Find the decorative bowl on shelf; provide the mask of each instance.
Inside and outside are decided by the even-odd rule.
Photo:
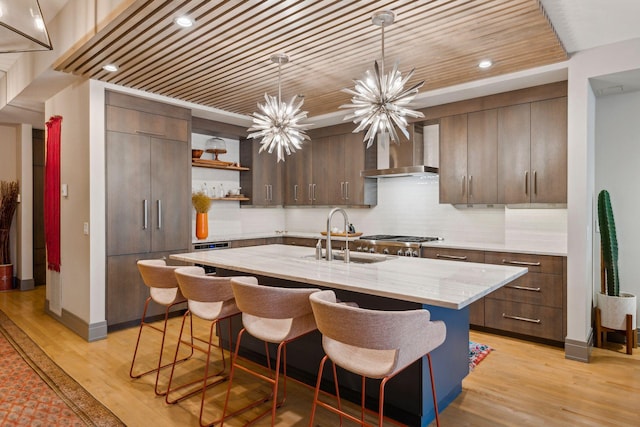
[[[204,150],[200,149],[192,149],[192,158],[195,159],[199,159],[202,155],[204,152]]]

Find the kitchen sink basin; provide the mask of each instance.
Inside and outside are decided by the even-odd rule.
[[[360,253],[356,253],[350,252],[349,257],[350,263],[361,264],[366,264],[377,263],[389,260],[391,257],[386,255],[376,254]],[[333,255],[334,261],[343,262],[344,258],[344,252],[334,251]],[[315,260],[315,255],[307,255],[302,257],[305,259]],[[322,261],[326,261],[325,253],[323,253]]]

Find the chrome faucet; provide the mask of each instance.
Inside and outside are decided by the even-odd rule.
[[[346,247],[344,253],[344,262],[348,264],[349,260],[348,237],[349,223],[348,216],[345,210],[341,208],[333,208],[329,213],[327,219],[327,227],[326,250],[326,257],[327,261],[332,261],[333,259],[331,240],[331,222],[333,215],[337,212],[341,212],[343,216],[344,220],[344,226],[343,230],[346,233],[347,239]]]

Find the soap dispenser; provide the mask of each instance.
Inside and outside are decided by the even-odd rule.
[[[315,249],[316,250],[315,255],[316,260],[318,260],[322,259],[322,248],[321,239],[318,239]]]

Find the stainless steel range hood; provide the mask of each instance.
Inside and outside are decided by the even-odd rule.
[[[439,123],[429,124],[412,123],[409,127],[410,141],[402,140],[399,144],[390,143],[385,140],[388,136],[384,134],[383,138],[378,138],[378,169],[362,170],[360,175],[367,178],[385,178],[420,175],[438,175],[438,167]]]

